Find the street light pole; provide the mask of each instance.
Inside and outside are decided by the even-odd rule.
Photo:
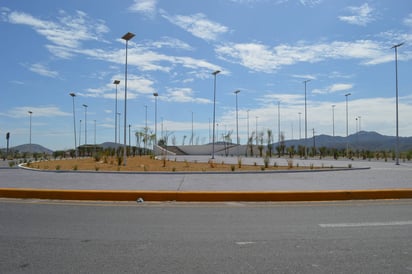
[[[345,93],[346,101],[346,137],[348,137],[348,96],[352,95],[350,94],[352,93],[347,93],[346,95]]]
[[[301,114],[303,113],[300,112],[298,113],[299,117],[299,141],[301,138]]]
[[[399,165],[399,128],[398,109],[398,72],[397,59],[398,61],[397,54],[397,48],[403,45],[405,43],[401,43],[393,46],[391,48],[395,49],[395,67],[396,85],[396,153],[396,165]]]
[[[210,158],[214,159],[215,151],[215,118],[216,106],[215,108],[216,102],[216,75],[221,72],[218,70],[217,70],[212,73],[214,76],[214,95],[213,112],[213,124],[212,147],[212,157]]]
[[[158,94],[156,91],[155,93],[153,93],[154,98],[155,96],[155,145],[157,145],[157,100]]]
[[[117,142],[117,101],[118,87],[119,83],[120,85],[120,80],[114,80],[113,85],[114,83],[116,87],[115,100],[115,145]],[[120,135],[119,138],[120,140]]]
[[[117,125],[118,131],[118,137],[120,143],[120,138],[121,134],[120,129],[121,128],[120,125],[121,120],[120,122],[121,115],[122,114],[118,112],[117,114],[118,118],[117,120],[118,122],[118,127]],[[116,147],[117,149],[117,146]]]
[[[352,95],[350,94],[352,93],[347,93],[346,95],[345,93],[346,101],[346,136],[347,146],[346,153],[347,155],[345,156],[349,157],[349,146],[348,141],[349,143],[348,138],[348,96]]]
[[[194,137],[194,114],[192,110],[191,115],[191,144],[193,147]]]
[[[334,115],[334,110],[336,106],[337,105],[332,105],[332,115],[333,129],[333,138],[335,135],[335,127],[334,120],[335,122]]]
[[[85,108],[85,145],[87,145],[87,111],[88,105],[84,104],[83,103],[83,107]]]
[[[147,117],[147,105],[143,106],[145,107],[145,140],[144,142],[145,154],[147,153],[147,149],[148,133]]]
[[[240,91],[241,90],[238,90],[234,91],[234,92],[236,96],[236,123],[237,139],[237,145],[239,145],[239,133],[238,118],[238,94]]]
[[[256,116],[256,126],[255,124],[256,128],[256,146],[258,146],[258,116]]]
[[[127,162],[127,151],[126,144],[127,138],[126,133],[127,113],[127,69],[128,45],[128,41],[133,38],[136,34],[129,32],[122,36],[122,39],[126,41],[125,46],[126,51],[125,58],[125,89],[124,108],[124,141],[123,148],[124,146],[123,157],[123,165],[126,166]]]
[[[33,113],[32,111],[28,111],[30,118],[29,136],[29,149],[31,153],[32,151],[32,140],[31,142],[32,138],[32,113]]]
[[[73,103],[73,117],[74,129],[74,133],[75,149],[74,147],[75,151],[75,155],[76,159],[78,157],[77,144],[76,128],[76,124],[75,120],[76,122],[75,113],[75,103],[74,99],[76,95],[74,94],[76,93],[70,93],[69,95],[71,96],[73,100],[72,99]]]
[[[305,94],[305,159],[307,156],[307,146],[306,148],[307,144],[307,91],[306,93],[307,83],[312,80],[309,79],[304,81],[303,80],[305,91],[304,96]]]

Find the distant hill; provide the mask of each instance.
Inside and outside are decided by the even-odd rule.
[[[53,152],[53,150],[51,150],[40,145],[36,144],[24,144],[10,148],[10,150],[15,151],[21,152],[22,153],[26,152],[35,153],[39,153],[52,154]]]
[[[376,151],[387,150],[394,150],[396,145],[396,136],[388,136],[382,135],[376,132],[372,132],[360,131],[360,132],[350,135],[347,137],[325,135],[321,135],[315,136],[315,145],[317,148],[324,147],[342,149],[346,148],[347,144],[353,149]],[[399,147],[400,151],[412,150],[412,137],[399,137]],[[305,139],[300,140],[286,140],[285,143],[286,147],[289,147],[293,145],[296,147],[300,145],[305,146]],[[306,146],[313,147],[313,135],[307,138]],[[277,146],[278,142],[273,145]]]

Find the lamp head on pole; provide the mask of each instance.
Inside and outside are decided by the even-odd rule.
[[[157,97],[158,95],[158,93],[156,92],[152,94],[154,95],[153,96]]]
[[[89,105],[83,104],[83,107],[87,108],[88,106]]]
[[[351,94],[352,93],[348,93],[344,95],[347,97],[351,95]]]
[[[134,37],[136,35],[130,32],[129,32],[122,36],[122,39],[128,41]]]
[[[113,84],[117,85],[120,84],[120,80],[114,80]]]
[[[70,93],[68,94],[72,97],[75,97],[76,96],[75,93]]]
[[[222,71],[219,70],[217,70],[212,73],[212,74],[216,76],[216,75]]]
[[[392,46],[391,49],[399,47],[403,45],[405,43],[403,42]]]
[[[239,90],[234,91],[235,94],[237,94],[241,91]]]

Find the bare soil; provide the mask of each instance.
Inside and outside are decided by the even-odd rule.
[[[147,172],[214,172],[251,171],[276,170],[296,170],[309,169],[309,167],[285,166],[275,166],[273,163],[266,168],[262,165],[227,164],[223,162],[214,162],[210,161],[207,163],[199,162],[179,161],[159,159],[159,160],[149,156],[138,156],[134,157],[128,157],[126,166],[120,165],[115,157],[105,157],[98,161],[93,158],[70,159],[58,160],[51,160],[32,163],[27,165],[30,167],[45,170],[77,170],[100,171],[124,171]],[[311,169],[318,168],[320,167],[311,167]]]

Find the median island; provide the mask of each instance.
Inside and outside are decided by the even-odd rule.
[[[161,157],[157,158],[152,156],[136,156],[127,158],[127,165],[124,166],[121,158],[115,157],[105,157],[97,159],[92,157],[56,160],[46,160],[35,162],[26,163],[27,167],[41,170],[88,171],[96,171],[143,172],[235,172],[239,172],[289,170],[302,170],[325,169],[330,169],[334,166],[328,166],[318,167],[311,164],[308,166],[301,166],[292,159],[276,158],[265,158],[263,162],[258,160],[252,164],[243,164],[241,158],[236,159],[236,163],[233,163],[233,159],[227,159],[228,163],[221,159],[210,160],[207,162],[202,162],[194,160],[185,160],[174,158],[169,158]]]

